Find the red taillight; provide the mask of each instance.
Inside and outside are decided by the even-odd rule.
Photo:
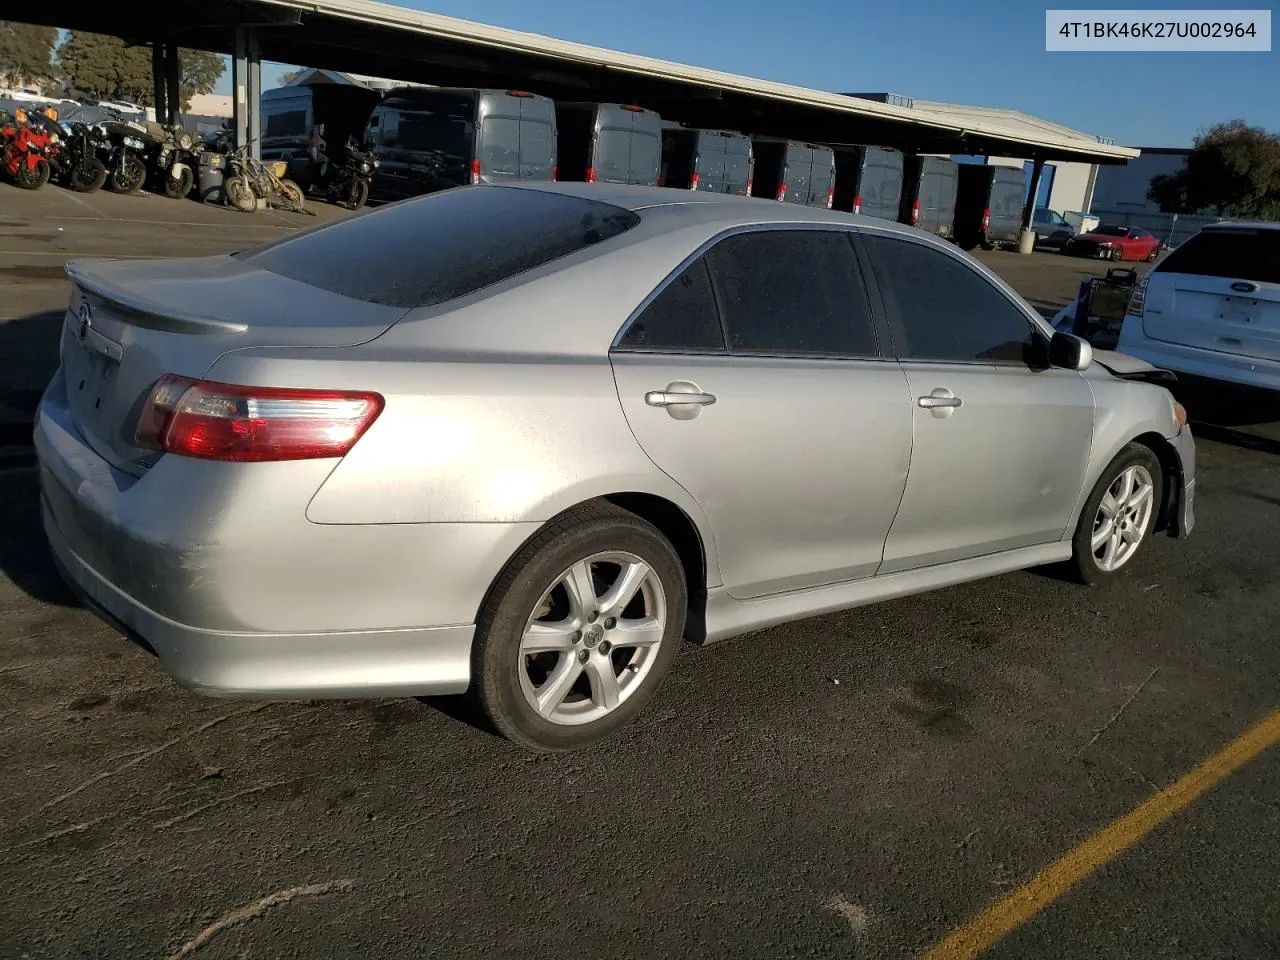
[[[552,182],[557,181],[558,175],[558,165],[553,164],[551,172],[551,178]]]
[[[690,185],[689,189],[696,191],[698,188],[700,180],[700,174],[697,172],[693,172],[690,178]]]
[[[852,212],[856,214],[860,214],[861,203],[861,199],[860,195],[855,195],[853,202]]]
[[[784,201],[786,196],[787,185],[783,182],[778,188],[775,198],[778,201]]]
[[[623,105],[622,109],[632,112],[643,112],[644,108],[637,105]]]
[[[834,188],[830,187],[827,194],[826,203],[826,208],[831,210],[833,206],[834,192]]]
[[[470,182],[474,185],[480,183],[481,168],[478,158],[472,158],[470,165]]]
[[[753,178],[749,177],[747,183],[745,195],[750,196],[752,195],[753,185]]]
[[[988,230],[990,221],[990,209],[984,209],[981,227],[983,231]]]
[[[524,98],[532,98],[536,95],[527,91],[519,90],[508,90],[508,94],[515,97]]]
[[[919,200],[913,200],[911,216],[911,225],[918,225],[920,215],[919,206]]]
[[[591,183],[596,183],[596,173],[593,167],[588,167],[586,174],[586,182]]]
[[[196,458],[240,462],[282,461],[344,456],[383,410],[384,399],[376,393],[364,392],[254,387],[219,383],[166,375],[155,383],[140,416],[134,440],[139,447]]]

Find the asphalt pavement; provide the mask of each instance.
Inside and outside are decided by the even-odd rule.
[[[246,215],[178,200],[0,187],[0,890],[0,958],[272,958],[793,957],[910,958],[1184,775],[1280,705],[1280,423],[1268,404],[1202,390],[1186,397],[1199,434],[1198,530],[1186,543],[1156,538],[1126,577],[1093,590],[1030,571],[782,627],[706,648],[685,648],[651,708],[626,732],[589,753],[533,758],[472,724],[465,701],[221,702],[180,689],[151,658],[76,605],[56,576],[40,533],[29,415],[55,365],[67,257],[227,252],[342,213],[319,205],[316,218],[274,213]],[[1266,750],[1086,877],[988,951],[998,958],[1276,958],[1280,948],[1280,751]],[[1080,276],[1106,267],[1046,253],[981,255],[1038,307],[1049,312],[1073,296]]]

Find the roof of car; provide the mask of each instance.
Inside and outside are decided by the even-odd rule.
[[[745,224],[768,223],[835,223],[856,224],[903,233],[919,233],[914,228],[888,220],[761,198],[659,187],[570,182],[526,182],[501,184],[499,188],[533,190],[595,200],[636,212],[666,208],[680,208],[684,221],[701,218],[709,222],[735,221]]]
[[[1280,230],[1280,222],[1270,221],[1225,221],[1216,223],[1207,224],[1201,229],[1210,230],[1226,230],[1239,229],[1256,230],[1260,229],[1273,230]]]

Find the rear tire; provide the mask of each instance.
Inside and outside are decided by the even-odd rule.
[[[604,504],[590,504],[567,512],[522,547],[493,585],[480,614],[473,648],[471,693],[498,732],[527,749],[540,752],[561,752],[593,745],[627,725],[651,699],[676,654],[685,627],[687,588],[683,567],[671,543],[654,527],[635,515]],[[624,582],[631,584],[620,601],[609,595]]]
[[[305,208],[304,196],[300,187],[290,179],[280,179],[276,197],[272,198],[274,206],[278,206],[287,211],[301,213]]]
[[[1155,527],[1163,494],[1163,476],[1159,461],[1149,448],[1137,443],[1129,443],[1104,471],[1082,509],[1073,541],[1073,555],[1069,566],[1076,578],[1086,584],[1100,583],[1130,568],[1132,560]]]

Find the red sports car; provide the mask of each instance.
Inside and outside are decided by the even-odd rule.
[[[1161,247],[1161,241],[1149,232],[1140,228],[1104,224],[1087,233],[1078,235],[1067,241],[1063,248],[1063,253],[1080,256],[1117,261],[1128,260],[1153,261],[1158,257]]]

